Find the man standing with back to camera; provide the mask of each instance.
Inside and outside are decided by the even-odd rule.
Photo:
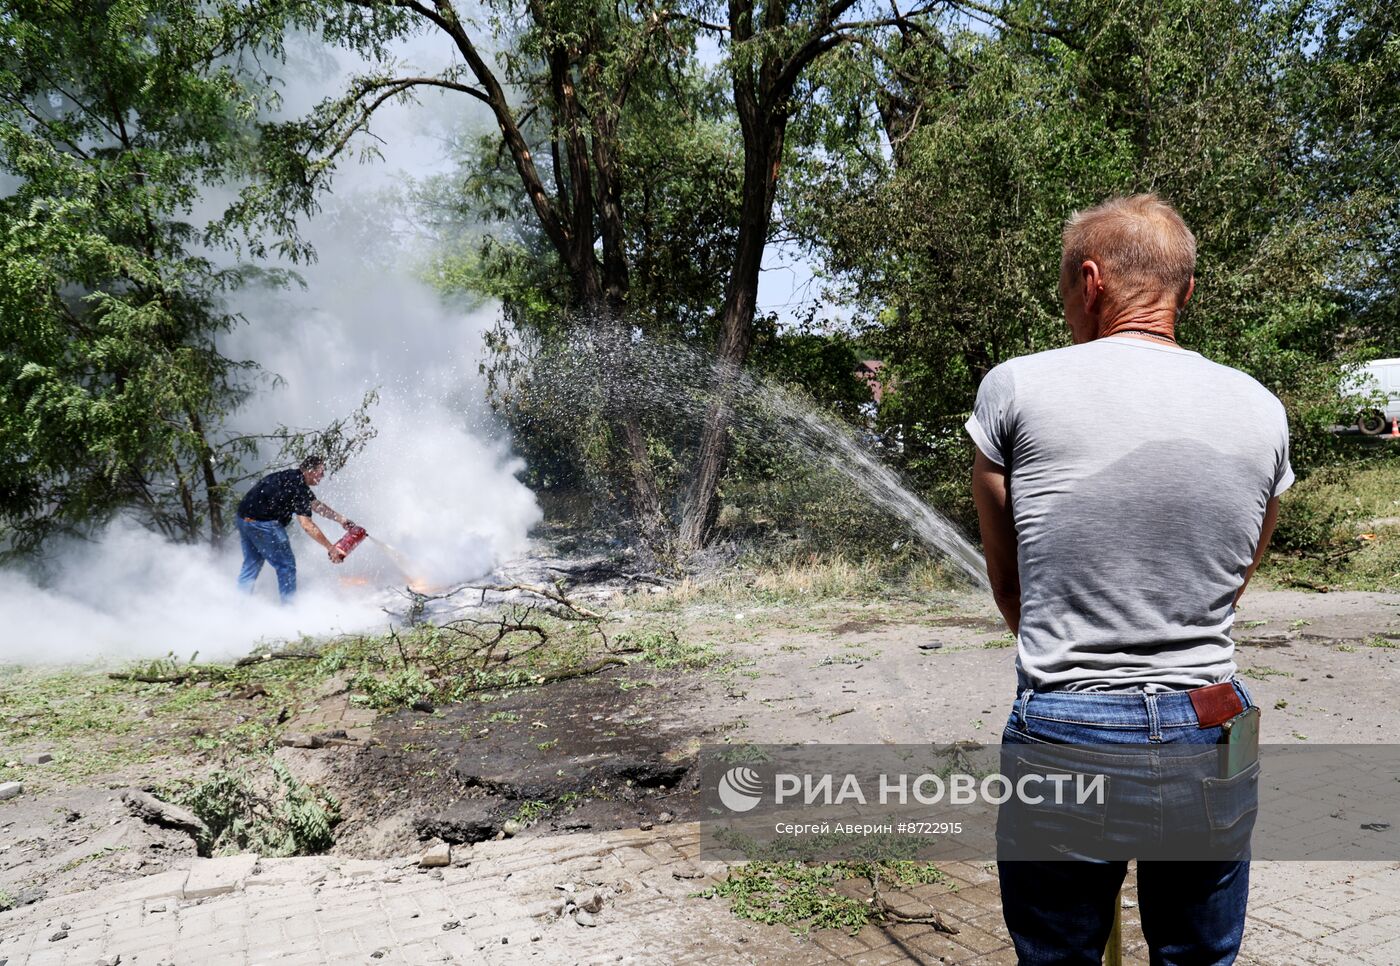
[[[1267,546],[1277,518],[1279,496],[1292,482],[1286,416],[1279,400],[1252,378],[1177,345],[1175,322],[1194,290],[1195,238],[1174,208],[1151,194],[1114,199],[1071,216],[1064,231],[1059,288],[1074,346],[1012,359],[986,374],[966,428],[976,444],[973,488],[994,598],[1010,629],[1018,635],[1017,698],[1002,739],[1005,744],[1216,743],[1224,722],[1253,704],[1237,680],[1230,630],[1236,605]],[[999,861],[1005,919],[1022,965],[1101,963],[1127,862],[1087,861]],[[1204,862],[1139,861],[1137,879],[1142,924],[1153,964],[1209,966],[1234,962],[1243,933],[1250,867],[1247,860]]]

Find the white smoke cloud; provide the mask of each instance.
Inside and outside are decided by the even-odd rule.
[[[304,226],[320,258],[300,270],[306,288],[238,294],[234,307],[249,321],[225,340],[227,355],[255,360],[284,381],[259,393],[229,420],[236,430],[263,434],[281,425],[320,427],[353,411],[367,390],[378,389],[380,400],[370,413],[379,434],[350,466],[317,487],[317,496],[402,552],[412,574],[406,576],[379,544],[366,541],[336,568],[295,523],[289,528],[299,570],[299,596],[290,608],[277,604],[275,574],[266,566],[250,599],[235,588],[240,559],[236,534],[222,549],[172,544],[126,520],[116,522],[94,540],[54,548],[43,582],[17,571],[0,572],[0,663],[43,663],[195,653],[207,658],[244,654],[261,642],[384,626],[389,619],[380,608],[409,576],[435,585],[473,579],[527,548],[529,530],[542,516],[532,493],[515,477],[523,467],[485,405],[479,367],[483,333],[495,320],[495,307],[471,310],[446,303],[413,276],[411,213],[383,193],[387,185],[445,170],[443,127],[472,121],[457,115],[467,100],[429,96],[421,106],[394,105],[374,125],[387,142],[384,161],[343,167],[324,213]],[[329,70],[324,59],[286,89],[286,114],[304,111],[359,66],[340,56]],[[442,47],[418,37],[399,53],[406,60],[430,70]],[[200,209],[215,212],[225,200],[212,192]],[[338,525],[317,518],[332,541],[341,536]]]
[[[345,471],[322,482],[317,496],[405,554],[415,577],[435,585],[480,576],[501,560],[525,550],[525,536],[541,515],[532,493],[515,479],[523,465],[512,455],[485,403],[479,367],[483,332],[497,321],[494,307],[472,311],[450,307],[411,274],[404,255],[388,237],[375,246],[374,228],[390,217],[374,195],[362,195],[322,218],[313,239],[321,259],[305,274],[308,289],[277,292],[242,307],[251,324],[237,331],[229,353],[256,359],[286,380],[284,386],[261,395],[239,414],[238,425],[250,429],[284,423],[318,427],[353,410],[367,391],[376,389],[380,400],[371,411],[378,435]],[[373,545],[357,551],[338,569],[352,576],[367,569],[374,579],[397,576],[394,562]]]
[[[245,654],[258,643],[371,627],[387,620],[369,594],[347,595],[324,580],[306,579],[294,607],[280,607],[274,592],[247,598],[235,588],[238,559],[203,546],[173,544],[128,520],[112,524],[96,542],[68,545],[58,552],[62,565],[42,587],[24,575],[7,572],[0,584],[0,620],[4,625],[0,661],[27,664],[158,656],[171,652],[187,658],[197,652],[203,657]],[[274,586],[270,568],[260,582]]]

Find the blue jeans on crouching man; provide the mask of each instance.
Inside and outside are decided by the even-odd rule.
[[[289,603],[296,593],[296,562],[286,529],[276,521],[252,521],[240,518],[237,522],[243,555],[243,563],[238,579],[239,588],[246,593],[252,593],[255,581],[265,561],[271,565],[276,573],[280,598],[283,603]]]
[[[1080,859],[1052,861],[998,861],[1005,919],[1021,966],[1100,964],[1111,929],[1117,897],[1127,870],[1127,860]],[[1138,906],[1152,966],[1227,966],[1235,960],[1243,933],[1248,890],[1249,862],[1245,861],[1198,861],[1138,860]],[[1187,691],[1156,693],[1043,692],[1021,691],[1003,734],[1003,745],[1148,745],[1211,745],[1220,741],[1221,727],[1200,727]],[[1242,804],[1244,845],[1230,854],[1247,856],[1247,838],[1254,819],[1246,804]],[[1242,684],[1235,682],[1235,689],[1245,707],[1254,706]],[[1131,803],[1150,812],[1154,806],[1146,800]],[[1179,747],[1172,750],[1195,757],[1194,752]]]

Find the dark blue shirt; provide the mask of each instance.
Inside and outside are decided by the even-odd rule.
[[[315,497],[299,469],[288,469],[270,474],[259,481],[242,499],[238,505],[237,512],[241,518],[259,521],[277,521],[284,527],[289,524],[293,515],[310,517],[312,513],[312,503]]]

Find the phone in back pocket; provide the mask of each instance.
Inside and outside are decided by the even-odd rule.
[[[1250,707],[1222,723],[1221,750],[1219,757],[1219,778],[1232,778],[1259,759],[1259,727],[1260,715],[1258,707]]]

